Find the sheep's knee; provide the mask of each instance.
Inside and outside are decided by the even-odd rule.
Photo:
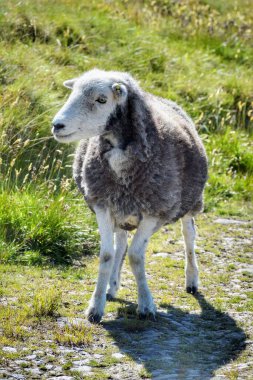
[[[133,250],[130,250],[129,253],[129,260],[131,267],[135,267],[141,265],[141,264],[143,260],[139,253],[135,253],[137,252]]]
[[[100,254],[100,266],[102,270],[106,271],[110,271],[111,267],[113,263],[114,255],[112,253],[108,252],[104,252]]]
[[[138,302],[137,313],[140,319],[148,318],[154,320],[155,320],[156,308],[146,280],[145,270],[144,263],[144,255],[143,253],[132,248],[129,251],[129,260],[132,270],[137,282],[138,292]]]

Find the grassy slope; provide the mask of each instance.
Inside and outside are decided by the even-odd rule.
[[[0,177],[1,183],[0,206],[0,249],[1,261],[41,264],[66,263],[85,253],[96,251],[98,238],[93,216],[83,205],[70,178],[73,147],[60,146],[49,137],[50,121],[68,94],[62,86],[63,81],[95,66],[106,69],[128,70],[132,73],[146,90],[174,100],[183,105],[195,121],[207,148],[210,165],[209,183],[206,188],[206,211],[248,219],[253,214],[249,204],[252,198],[253,168],[252,145],[252,101],[253,87],[251,66],[253,51],[249,41],[252,36],[252,17],[249,0],[227,2],[186,0],[177,3],[161,0],[137,2],[131,1],[42,1],[13,1],[0,3],[0,86],[1,100],[0,123]],[[0,292],[2,299],[1,319],[2,345],[17,347],[18,353],[14,354],[3,352],[2,366],[7,367],[17,358],[35,350],[43,339],[49,339],[52,352],[56,352],[59,344],[89,344],[91,353],[100,351],[84,327],[62,335],[55,321],[57,313],[65,317],[81,316],[94,286],[97,259],[85,257],[85,270],[72,267],[68,269],[2,266]],[[235,228],[213,225],[214,216],[208,217],[204,214],[201,218],[199,249],[202,273],[202,284],[206,297],[215,309],[239,314],[240,326],[250,332],[244,316],[252,309],[252,294],[250,290],[250,274],[237,266],[251,264],[248,226]],[[183,261],[179,262],[175,257],[154,259],[153,251],[181,252],[182,247],[174,244],[180,237],[179,226],[172,226],[170,230],[169,246],[162,232],[154,237],[149,249],[148,264],[151,286],[160,307],[167,311],[169,304],[174,306],[173,317],[180,322],[180,310],[193,311],[199,310],[196,301],[183,293]],[[240,372],[239,364],[248,362],[250,354],[247,349],[231,367],[222,369],[228,379],[237,379]],[[98,379],[102,379],[107,369],[114,364],[108,347],[102,363],[92,363]],[[119,295],[132,301],[135,294],[135,286],[130,282]],[[108,345],[112,338],[104,330],[97,329],[93,335]],[[126,332],[141,327],[125,317],[126,311],[123,306]],[[230,293],[229,283],[232,277],[241,287],[233,297]],[[106,306],[114,319],[121,303]],[[162,280],[158,284],[154,276],[158,267]],[[223,243],[235,238],[235,244],[224,248]],[[135,361],[138,353],[133,353],[126,359]],[[113,336],[120,348],[123,340]],[[154,370],[155,365],[146,365],[146,370]],[[143,378],[148,376],[144,369],[139,375]],[[57,364],[60,358],[56,355],[52,360]],[[64,289],[63,297],[57,289]],[[174,290],[168,292],[168,283]],[[69,335],[70,342],[62,340]],[[178,356],[185,354],[180,348]]]

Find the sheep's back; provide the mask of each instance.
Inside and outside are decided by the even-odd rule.
[[[147,162],[133,161],[131,166],[118,177],[111,169],[101,150],[100,138],[90,139],[88,146],[82,141],[76,155],[75,178],[79,187],[91,208],[95,204],[110,208],[117,219],[122,221],[127,216],[133,216],[138,222],[144,213],[158,217],[169,223],[175,221],[187,213],[195,214],[202,209],[202,194],[207,176],[207,161],[204,148],[195,128],[190,118],[172,103],[166,103],[157,98],[152,102],[155,109],[153,113],[157,133],[149,138],[152,152]],[[162,102],[161,113],[157,105],[158,101]]]
[[[177,198],[180,205],[177,218],[182,216],[188,212],[194,213],[200,211],[202,207],[202,194],[207,178],[207,159],[204,147],[201,140],[191,119],[182,108],[175,103],[171,101],[148,94],[148,100],[159,136],[160,142],[160,147],[162,153],[158,159],[161,163],[160,170],[165,181],[164,185],[174,191],[177,186],[180,188],[180,197]],[[171,172],[169,177],[165,176],[168,168],[172,168]],[[176,185],[171,187],[171,183]]]

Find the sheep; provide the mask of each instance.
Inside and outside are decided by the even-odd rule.
[[[99,271],[97,283],[86,313],[89,321],[99,323],[103,315],[106,301],[115,298],[120,284],[120,272],[127,249],[131,268],[137,282],[138,294],[138,302],[137,313],[140,318],[156,319],[156,308],[145,276],[145,252],[150,237],[163,226],[181,219],[185,248],[186,263],[185,267],[186,283],[186,292],[194,294],[198,288],[198,265],[194,250],[195,233],[194,216],[202,210],[203,191],[207,178],[207,159],[205,151],[192,120],[176,103],[143,91],[129,73],[94,69],[77,78],[65,81],[64,85],[72,91],[67,101],[53,119],[52,132],[57,141],[65,143],[80,141],[76,152],[73,170],[74,178],[88,205],[95,212],[101,239]],[[128,231],[136,230],[128,250],[127,237]]]

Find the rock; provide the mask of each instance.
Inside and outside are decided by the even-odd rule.
[[[240,363],[242,364],[239,364],[238,363],[237,368],[239,371],[245,369],[249,367],[249,364],[247,363]]]
[[[17,349],[13,347],[7,346],[6,346],[2,348],[3,351],[13,353],[17,352]]]
[[[57,318],[57,322],[58,326],[62,328],[63,327],[67,324],[68,320],[68,318],[66,317],[59,317],[61,318]]]
[[[51,377],[47,379],[49,380],[74,380],[74,377],[70,376],[58,376],[56,377]]]
[[[112,356],[113,358],[120,359],[125,357],[126,356],[120,353],[113,353]]]
[[[89,359],[85,359],[83,360],[73,361],[73,365],[76,367],[84,366],[85,365],[89,362]]]
[[[62,367],[60,366],[56,366],[54,369],[55,372],[58,373],[56,372],[61,373],[62,369]]]
[[[37,355],[42,355],[45,353],[43,351],[39,350],[32,352]]]
[[[85,374],[91,372],[92,368],[92,367],[84,365],[83,366],[75,367],[71,368],[71,371],[77,371],[83,374]]]
[[[242,265],[242,267],[237,271],[242,272],[246,272],[252,274],[253,274],[253,264],[245,264],[247,265]]]
[[[37,356],[34,354],[26,356],[27,361],[28,360],[32,360],[36,359]]]
[[[235,224],[240,225],[246,224],[249,222],[245,221],[232,219],[220,218],[218,218],[214,220],[214,223],[217,223],[225,225],[231,224]]]
[[[25,365],[29,366],[29,362],[26,360],[15,360],[15,363],[18,365]]]
[[[12,374],[11,377],[18,380],[25,380],[25,376],[21,374]]]
[[[156,257],[160,257],[165,258],[170,256],[169,253],[165,252],[158,252],[160,253],[155,253],[154,256]]]
[[[46,364],[45,367],[47,370],[51,370],[54,366],[51,364]]]
[[[74,349],[65,347],[66,346],[59,346],[59,350],[65,354],[72,353],[74,352]]]
[[[94,354],[94,358],[98,359],[103,357],[105,355],[99,354]]]
[[[34,375],[41,375],[41,372],[39,368],[30,368],[28,369],[31,374]]]
[[[66,317],[59,317],[61,318],[57,318],[57,322],[58,326],[62,328],[63,327],[66,325],[70,326],[71,325],[77,326],[80,325],[89,325],[90,327],[90,322],[83,318],[74,318],[70,319]]]

